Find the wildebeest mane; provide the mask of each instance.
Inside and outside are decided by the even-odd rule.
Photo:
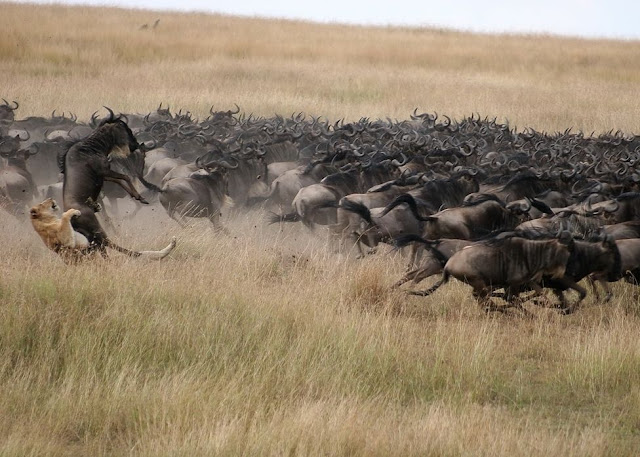
[[[130,140],[133,138],[133,134],[126,123],[122,119],[117,118],[112,120],[107,119],[102,121],[97,129],[89,136],[83,140],[78,148],[79,152],[83,152],[92,154],[101,151],[109,151],[114,145],[115,139],[111,129],[101,128],[108,125],[118,125],[123,126]]]
[[[521,189],[525,195],[534,196],[547,189],[547,186],[536,174],[529,170],[527,170],[516,175],[507,181],[502,187],[504,192],[515,188]]]
[[[357,176],[359,172],[356,170],[351,170],[347,171],[341,171],[334,173],[328,175],[321,180],[321,183],[327,186],[332,187],[338,187],[344,185],[355,186]]]
[[[61,143],[61,149],[62,150],[58,151],[56,159],[58,168],[61,173],[65,173],[65,164],[66,156],[70,148],[81,140],[66,140]]]

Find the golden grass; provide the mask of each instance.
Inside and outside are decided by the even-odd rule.
[[[388,288],[403,273],[404,260],[385,249],[362,261],[331,253],[324,234],[311,234],[301,227],[265,226],[260,212],[224,214],[233,236],[219,237],[201,220],[183,231],[155,204],[131,220],[121,220],[115,239],[125,247],[161,248],[173,234],[180,240],[175,252],[161,263],[118,256],[70,267],[46,250],[28,223],[0,214],[0,455],[329,455],[632,456],[640,447],[640,307],[629,285],[616,285],[612,304],[587,303],[576,315],[561,317],[552,310],[534,309],[535,317],[483,315],[464,285],[453,282],[429,298],[411,297]],[[302,111],[331,118],[386,117],[406,118],[415,107],[459,117],[473,112],[510,119],[511,124],[555,131],[571,126],[584,129],[637,131],[640,52],[636,42],[567,40],[550,37],[489,36],[420,29],[349,27],[214,16],[0,3],[0,74],[3,97],[20,101],[19,117],[47,114],[55,108],[87,116],[104,104],[121,111],[149,112],[161,101],[204,117],[211,104],[226,110],[237,102],[244,110],[264,115]],[[162,20],[156,31],[137,29],[158,17]]]
[[[234,18],[226,16],[52,6],[34,6],[0,3],[0,30],[4,30],[0,46],[2,95],[23,102],[19,115],[41,115],[55,109],[72,110],[85,119],[104,104],[124,112],[150,112],[161,102],[205,117],[211,104],[224,110],[238,103],[244,111],[268,116],[302,111],[331,118],[388,117],[404,119],[415,109],[461,117],[476,113],[508,120],[514,125],[552,131],[572,127],[587,131],[617,129],[633,132],[638,130],[636,94],[640,83],[640,48],[636,42],[566,39],[544,36],[492,36],[414,28],[385,28],[315,25],[302,22]],[[160,17],[157,29],[139,30],[139,25],[150,22]]]

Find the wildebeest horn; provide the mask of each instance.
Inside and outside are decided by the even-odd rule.
[[[139,148],[141,151],[146,152],[151,150],[157,147],[157,141],[154,139],[150,139],[152,140],[147,140],[142,142],[140,145],[144,146],[144,150],[141,148]]]
[[[467,157],[471,156],[474,152],[476,146],[469,145],[468,143],[463,143],[460,147],[459,149],[461,154],[466,157]],[[468,151],[465,151],[465,146],[467,147]]]
[[[519,169],[520,165],[516,160],[513,159],[508,162],[508,169],[511,171],[516,171]]]
[[[97,121],[98,117],[97,115],[97,111],[91,115],[90,125],[94,127],[96,126]]]
[[[11,108],[11,106],[9,106],[9,102],[3,98],[2,100],[6,103],[4,104],[8,106],[7,107],[13,111],[17,109],[19,106],[18,102],[14,100],[13,103],[14,105],[15,103],[15,108]]]
[[[611,213],[617,211],[619,208],[619,203],[616,201],[612,201],[612,202],[603,207],[603,211],[606,212]]]
[[[238,161],[234,158],[230,158],[232,159],[236,162],[235,165],[230,164],[228,161],[223,159],[218,161],[219,164],[228,169],[235,169],[239,167],[239,161]]]
[[[586,200],[584,205],[584,209],[586,213],[590,213],[594,210],[592,210],[591,200],[591,196],[588,196]]]
[[[403,157],[402,163],[396,159],[393,159],[391,162],[392,165],[396,167],[400,167],[406,165],[404,164],[408,163],[409,159],[404,153],[401,153],[401,157]]]
[[[115,115],[113,111],[109,108],[108,107],[103,105],[103,106],[110,114],[110,118],[109,116],[108,122],[113,121],[115,119]]]

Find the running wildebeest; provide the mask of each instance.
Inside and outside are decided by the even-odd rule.
[[[514,236],[499,236],[467,246],[453,254],[445,264],[442,279],[428,290],[419,294],[425,296],[435,291],[452,276],[472,286],[474,298],[487,310],[503,310],[507,308],[493,304],[491,298],[492,292],[498,288],[505,287],[507,306],[515,306],[522,309],[522,304],[518,301],[517,292],[526,288],[535,290],[538,294],[542,293],[541,281],[544,275],[561,282],[564,287],[579,291],[584,290],[571,279],[565,276],[568,261],[571,255],[571,251],[563,239],[532,240]],[[562,311],[571,312],[576,308],[572,307]]]
[[[86,237],[91,246],[90,251],[99,251],[104,257],[107,246],[130,256],[144,256],[154,258],[163,258],[175,247],[175,239],[163,251],[150,251],[136,252],[118,246],[109,239],[95,215],[99,196],[105,181],[117,183],[134,198],[142,203],[147,203],[134,187],[130,177],[111,170],[109,164],[109,157],[126,157],[140,146],[125,121],[120,116],[116,117],[109,108],[110,117],[102,121],[94,132],[87,138],[73,145],[61,158],[64,176],[63,191],[64,211],[74,208],[80,211],[81,215],[72,220],[73,229]]]

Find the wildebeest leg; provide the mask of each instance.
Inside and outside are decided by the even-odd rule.
[[[576,282],[566,277],[555,280],[563,287],[561,287],[563,290],[572,289],[579,293],[579,297],[577,301],[572,305],[567,305],[564,301],[564,296],[561,304],[563,305],[560,309],[561,313],[566,315],[575,312],[578,308],[583,299],[586,297],[586,291],[583,287],[579,286]],[[560,296],[562,296],[562,292],[560,291]]]
[[[350,238],[352,239],[353,243],[357,249],[358,251],[356,258],[361,259],[365,257],[365,253],[362,247],[363,241],[362,242],[363,238],[367,235],[356,233],[358,232],[352,232],[349,237]]]
[[[104,180],[106,181],[113,182],[121,186],[130,196],[144,204],[148,204],[148,201],[141,196],[136,190],[130,177],[126,175],[118,173],[112,170],[108,170],[105,175]]]
[[[417,243],[413,243],[411,247],[409,265],[408,263],[407,269],[415,268],[421,258],[423,254],[424,250],[423,246],[422,246]]]
[[[497,305],[492,301],[491,296],[491,288],[482,287],[474,287],[472,294],[482,309],[487,313],[493,311],[505,312],[507,307]]]
[[[605,292],[605,296],[602,302],[608,302],[613,296],[611,288],[608,281],[604,277],[591,275],[586,278],[594,294],[596,302],[600,302],[600,295],[598,289],[597,284],[600,283]]]
[[[217,211],[211,211],[209,214],[208,218],[212,224],[216,233],[222,233],[226,235],[229,235],[229,231],[222,225],[221,220],[221,214]]]
[[[504,298],[507,302],[508,306],[514,307],[522,312],[527,317],[534,317],[523,305],[526,302],[532,299],[543,295],[543,288],[537,283],[532,281],[522,285],[505,288]],[[531,295],[523,296],[522,293],[533,289],[534,293]]]
[[[592,274],[587,277],[587,281],[594,295],[596,302],[600,302],[600,297],[597,285],[597,282],[600,281],[600,278],[594,278]],[[603,286],[604,288],[604,283]]]
[[[409,281],[413,281],[414,285],[415,285],[427,278],[436,274],[441,273],[443,268],[441,263],[431,257],[426,264],[424,264],[419,268],[413,270],[405,274],[400,280],[393,284],[392,288],[396,288]]]

